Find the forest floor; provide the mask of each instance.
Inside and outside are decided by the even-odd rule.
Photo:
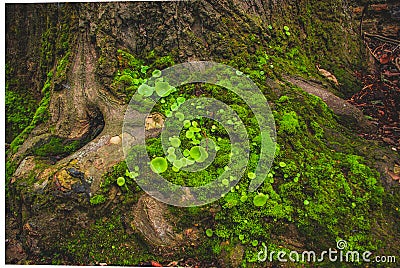
[[[374,133],[359,134],[367,139],[381,140],[390,145],[394,151],[400,151],[400,107],[399,103],[400,99],[400,41],[381,36],[365,34],[365,43],[374,61],[375,69],[373,73],[363,75],[360,73],[357,74],[363,83],[363,89],[351,97],[349,102],[360,109],[376,123],[378,130]]]

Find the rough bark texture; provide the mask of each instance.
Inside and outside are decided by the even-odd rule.
[[[121,128],[126,104],[125,95],[112,83],[116,72],[122,67],[117,57],[117,49],[124,49],[139,58],[152,60],[163,55],[172,55],[176,62],[185,62],[191,60],[211,60],[220,61],[255,53],[259,47],[282,37],[268,30],[266,26],[281,27],[288,24],[294,38],[284,46],[296,45],[300,47],[312,61],[332,71],[337,77],[341,86],[335,89],[343,96],[354,92],[356,81],[351,74],[354,69],[363,67],[364,53],[347,1],[300,1],[296,0],[274,1],[247,1],[226,0],[220,1],[146,2],[130,2],[66,4],[7,5],[7,53],[6,60],[11,70],[6,77],[18,78],[8,84],[11,91],[22,92],[38,102],[48,72],[52,71],[53,75],[50,80],[49,120],[38,125],[24,137],[24,141],[15,153],[7,155],[14,166],[8,167],[13,173],[8,184],[7,214],[8,262],[12,263],[33,260],[37,263],[48,263],[54,251],[61,247],[60,241],[68,239],[99,219],[104,211],[111,211],[121,200],[121,190],[114,187],[107,197],[108,201],[99,208],[91,206],[89,200],[93,193],[98,191],[106,173],[112,171],[112,167],[123,160],[122,148],[116,136],[121,135]],[[172,230],[172,223],[165,219],[155,220],[150,218],[163,216],[158,205],[141,198],[134,210],[139,229]],[[61,138],[66,142],[75,141],[81,142],[76,151],[66,155],[43,158],[32,156],[32,150],[46,144],[55,136]],[[150,233],[132,244],[158,248],[157,242],[175,244],[174,237],[159,235]],[[200,244],[196,230],[185,231],[175,226],[179,239],[185,234],[193,245]],[[130,209],[126,209],[127,232],[138,232],[129,224],[135,221]],[[7,134],[7,142],[11,142],[15,135],[12,129]],[[73,263],[76,259],[72,256],[66,256],[63,261]],[[240,262],[241,257],[230,256],[234,265]],[[84,264],[92,264],[89,257]],[[164,254],[174,254],[170,251]]]

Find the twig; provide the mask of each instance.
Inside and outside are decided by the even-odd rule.
[[[380,62],[380,60],[376,57],[374,53],[368,45],[368,43],[366,46],[370,53],[379,64]]]
[[[368,88],[371,88],[373,85],[374,84],[370,84],[366,86],[361,89],[364,90]]]
[[[370,34],[366,32],[364,32],[364,36],[372,38],[375,38],[384,42],[390,43],[396,45],[400,45],[400,40],[398,40],[394,39],[379,35],[374,34]]]
[[[384,45],[379,46],[374,49],[373,53],[375,56],[375,54],[377,50],[382,50],[385,44],[382,44]]]

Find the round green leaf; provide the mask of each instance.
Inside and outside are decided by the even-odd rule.
[[[208,154],[206,150],[203,147],[199,146],[196,146],[192,147],[189,153],[192,159],[196,161],[197,162],[203,162],[208,158]]]
[[[162,72],[161,71],[156,69],[156,71],[155,69],[152,73],[152,76],[156,78],[160,77],[162,74]]]
[[[248,178],[251,179],[255,179],[256,178],[256,174],[253,172],[249,172],[248,174]]]
[[[186,149],[183,151],[183,155],[186,157],[187,157],[191,154],[190,153],[188,149]]]
[[[260,207],[265,205],[268,198],[268,195],[264,195],[263,193],[260,193],[254,197],[253,202],[254,205]]]
[[[172,154],[168,154],[167,157],[166,157],[169,162],[173,163],[176,159],[177,158],[175,154],[176,153],[170,153]]]
[[[201,157],[196,161],[200,163],[205,161],[208,157],[209,156],[207,151],[202,147],[201,148]]]
[[[138,93],[146,97],[151,96],[153,94],[154,90],[154,88],[147,85],[148,84],[143,84],[141,85],[140,85],[138,89]]]
[[[213,235],[213,230],[212,229],[208,229],[206,230],[206,234],[208,237],[212,237]]]
[[[197,127],[191,127],[190,126],[189,131],[196,132],[196,133],[201,131],[201,129]]]
[[[193,141],[191,143],[195,145],[198,145],[202,142],[196,139],[193,139]]]
[[[183,104],[186,100],[184,97],[178,97],[176,100],[179,105]]]
[[[174,172],[178,172],[181,170],[179,169],[174,166],[173,165],[172,169]]]
[[[169,154],[174,154],[175,152],[175,148],[173,147],[168,147],[167,152]]]
[[[176,159],[173,163],[173,166],[177,168],[178,169],[182,168],[183,167],[183,163],[180,159]]]
[[[124,177],[118,177],[117,180],[117,185],[121,187],[122,186],[125,184],[125,180]]]
[[[174,103],[171,105],[171,110],[173,111],[177,111],[179,108],[178,104]]]
[[[203,148],[199,146],[195,146],[191,148],[190,151],[190,157],[192,157],[195,161],[199,159],[200,159],[201,155],[200,147],[201,148]]]
[[[150,162],[150,166],[153,172],[157,173],[161,173],[166,171],[168,167],[168,165],[166,159],[162,157],[156,157]]]
[[[196,162],[190,159],[186,158],[186,163],[187,165],[191,165],[195,163]]]
[[[184,127],[187,128],[189,128],[191,126],[191,122],[188,120],[184,120],[183,124],[184,122]]]
[[[171,93],[172,89],[168,82],[160,82],[160,81],[155,83],[155,90],[158,96],[163,97],[167,96]]]
[[[170,137],[169,139],[170,143],[173,147],[178,148],[181,144],[181,140],[177,137]]]
[[[172,113],[170,110],[169,110],[165,111],[166,118],[167,117],[172,117],[173,114]]]
[[[176,114],[175,112],[175,117],[178,118],[179,121],[183,121],[185,117],[183,113],[179,112],[177,112]]]
[[[186,131],[186,135],[185,133],[186,137],[186,138],[191,139],[194,137],[194,132],[192,131]]]
[[[187,159],[184,157],[179,160],[183,163],[182,164],[184,167],[187,166]]]

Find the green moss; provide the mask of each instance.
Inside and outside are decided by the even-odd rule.
[[[263,194],[261,202],[253,202],[261,195],[247,192],[247,187],[252,176],[240,178],[240,183],[221,199],[212,204],[198,208],[169,208],[177,218],[176,227],[193,228],[194,222],[204,234],[212,237],[197,247],[185,247],[185,258],[194,257],[201,260],[218,259],[224,248],[221,243],[232,245],[241,243],[245,249],[243,266],[259,265],[257,255],[262,244],[268,245],[268,250],[289,250],[282,247],[282,237],[294,233],[286,227],[294,228],[304,240],[306,250],[323,250],[335,244],[338,238],[345,239],[351,249],[376,251],[382,244],[373,231],[375,220],[381,220],[389,213],[395,220],[398,215],[398,190],[393,196],[382,189],[379,176],[359,154],[353,144],[358,143],[366,144],[341,128],[332,112],[321,99],[305,93],[298,88],[281,83],[278,89],[267,86],[269,79],[278,80],[284,75],[296,75],[321,79],[316,72],[315,63],[325,64],[324,59],[328,59],[331,63],[327,68],[335,74],[346,90],[354,86],[354,77],[349,76],[350,70],[342,70],[341,65],[352,60],[357,64],[359,54],[347,52],[357,50],[357,43],[347,42],[350,47],[346,48],[336,42],[343,37],[335,34],[342,27],[331,11],[337,5],[323,1],[313,1],[300,7],[299,26],[291,20],[289,15],[293,10],[286,11],[269,26],[262,25],[269,36],[267,42],[250,33],[244,37],[233,38],[237,29],[231,18],[223,18],[223,22],[233,31],[232,36],[211,32],[208,42],[224,49],[215,58],[238,68],[243,75],[249,75],[259,86],[273,107],[278,130],[278,148],[274,165],[258,191]],[[106,215],[88,228],[74,233],[55,247],[58,254],[54,259],[64,256],[74,263],[90,263],[105,262],[115,264],[138,264],[142,261],[157,260],[157,256],[150,255],[147,248],[133,235],[128,235],[123,229],[123,223],[118,216],[120,212],[130,210],[131,205],[114,211],[113,215]],[[179,145],[190,157],[190,150],[202,135],[213,138],[220,149],[211,167],[195,174],[171,171],[171,163],[162,176],[174,183],[191,186],[204,185],[220,175],[229,161],[230,142],[221,125],[211,120],[196,120],[201,131],[191,131],[190,138],[185,138],[191,122],[178,138],[182,141]],[[112,88],[115,94],[122,94],[127,101],[142,82],[156,70],[161,70],[174,64],[173,54],[161,57],[154,50],[141,59],[123,50],[118,50],[118,67]],[[253,114],[237,95],[215,86],[203,85],[200,92],[200,97],[214,97],[231,106],[237,113],[246,126],[251,142],[250,162],[245,173],[249,174],[254,169],[260,148],[260,134]],[[91,203],[100,207],[107,202],[108,192],[111,187],[118,185],[118,178],[123,176],[127,189],[121,187],[123,203],[133,205],[140,190],[134,182],[134,176],[127,175],[125,162],[120,162],[102,177],[101,189],[91,199]],[[187,85],[166,97],[153,110],[167,115],[177,108],[178,97],[188,99],[199,94],[195,85]],[[159,139],[146,140],[149,157],[164,157]],[[50,151],[60,150],[62,141],[49,141],[44,149],[37,148],[38,155],[46,155]],[[51,43],[47,43],[43,50],[48,61],[53,57]],[[60,60],[56,75],[66,69],[67,61]],[[62,35],[59,48],[67,49],[66,37]],[[115,65],[102,55],[98,63]],[[7,174],[11,173],[16,167],[7,161]],[[12,147],[22,143],[24,136],[20,136]],[[44,114],[47,108],[44,104],[37,114]],[[140,247],[130,244],[126,246],[127,241],[135,241]],[[248,21],[242,23],[243,27],[248,27]],[[390,212],[386,211],[383,206],[390,208]],[[328,18],[321,17],[322,11]],[[51,29],[47,34],[54,34]],[[252,48],[255,53],[249,53]]]
[[[133,95],[137,90],[140,85],[146,81],[146,77],[148,72],[149,66],[145,65],[143,61],[137,58],[133,55],[126,51],[119,49],[117,52],[117,56],[119,69],[114,76],[114,80],[111,86],[113,91],[116,95],[123,95],[125,100],[128,102]]]
[[[35,112],[33,117],[29,125],[12,141],[10,146],[12,152],[16,152],[18,148],[24,141],[33,129],[39,124],[47,121],[49,117],[49,113],[48,109],[50,100],[51,89],[50,91],[51,84],[51,80],[53,76],[53,72],[48,72],[47,79],[42,89],[43,97],[39,104],[39,106]]]
[[[323,129],[317,122],[313,121],[311,121],[310,124],[311,128],[314,133],[315,137],[319,139],[323,138],[324,134],[324,130]]]
[[[96,205],[104,203],[107,200],[105,196],[101,194],[97,195],[95,195],[90,198],[90,202],[92,205]]]
[[[297,112],[292,111],[291,112],[285,113],[282,117],[282,118],[279,122],[279,132],[284,133],[282,132],[286,132],[288,134],[294,134],[298,131],[300,127],[298,117],[296,113]]]
[[[255,71],[247,71],[243,68],[244,73],[250,73],[261,89],[274,104],[274,114],[278,129],[278,150],[275,163],[263,185],[257,190],[268,197],[255,207],[253,200],[258,199],[257,194],[246,192],[250,178],[245,177],[241,178],[239,184],[212,206],[217,206],[221,208],[215,215],[211,225],[203,228],[213,230],[212,240],[209,238],[214,256],[221,253],[221,243],[227,241],[232,244],[239,242],[245,246],[245,255],[243,264],[257,262],[260,242],[281,248],[280,241],[274,240],[270,236],[285,235],[284,227],[287,223],[293,224],[308,241],[307,249],[320,249],[332,244],[339,237],[351,242],[352,249],[373,250],[382,244],[371,232],[372,224],[375,214],[370,211],[382,211],[382,199],[387,195],[380,185],[378,174],[366,165],[363,158],[355,155],[356,149],[350,152],[338,152],[332,149],[327,141],[332,138],[328,134],[340,128],[333,113],[320,98],[312,96],[291,85],[283,85],[280,89],[282,96],[278,99],[265,84],[265,75],[259,74],[262,69],[265,73],[271,63],[280,69],[286,61],[298,58],[301,53],[294,49],[289,50],[272,48],[275,52],[257,59],[258,63],[254,65]],[[243,121],[253,142],[248,171],[252,171],[257,160],[258,137],[257,126],[251,112],[236,96],[228,92],[222,97],[218,87],[204,85],[201,96],[214,97],[232,106]],[[196,181],[188,181],[187,173],[167,171],[162,176],[175,183],[185,185],[203,185],[223,172],[223,168],[229,160],[226,153],[218,154],[212,168],[196,173]],[[204,120],[198,124],[207,137],[214,137],[221,151],[229,151],[230,143],[220,125]],[[186,85],[166,98],[163,103],[157,104],[154,111],[165,112],[175,101],[177,97],[183,96],[188,100],[195,87]],[[148,155],[164,157],[159,139],[148,139],[147,144]],[[183,219],[185,214],[194,217],[189,210],[175,210],[181,220],[177,224],[190,224],[194,218]],[[191,126],[191,122],[183,122],[186,126],[180,137],[182,150],[187,149],[186,154],[190,156],[190,148],[185,148],[186,133]],[[306,69],[292,68],[292,72],[306,74],[312,64],[304,60]],[[253,241],[258,241],[257,247],[252,245]],[[197,134],[192,131],[191,139]],[[205,211],[211,207],[205,206]]]
[[[13,138],[24,130],[30,123],[33,117],[36,101],[28,95],[23,95],[17,92],[11,91],[6,88],[5,95],[6,120],[7,132],[11,134],[8,138]]]
[[[55,76],[55,80],[59,82],[60,83],[65,83],[65,81],[67,78],[67,74],[69,62],[70,52],[67,52],[59,61],[56,68]]]
[[[53,136],[49,138],[51,139],[46,140],[43,144],[40,142],[33,147],[32,150],[32,154],[38,156],[46,157],[47,156],[68,155],[80,148],[82,144],[79,140],[67,140],[59,137]]]
[[[131,265],[135,266],[151,260],[159,260],[160,258],[151,254],[147,248],[143,246],[143,243],[134,234],[128,235],[125,231],[124,224],[121,220],[121,216],[109,215],[108,216],[97,220],[88,229],[84,229],[73,233],[60,241],[55,247],[57,255],[52,257],[59,260],[61,262],[86,264],[93,263],[107,263],[115,265]]]

